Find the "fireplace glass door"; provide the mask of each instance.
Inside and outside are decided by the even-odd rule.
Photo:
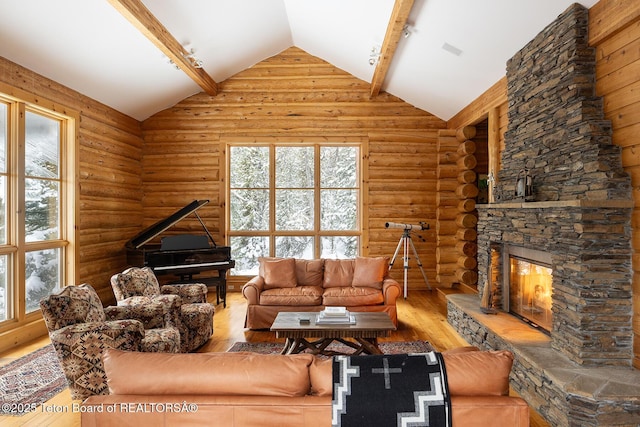
[[[509,311],[525,320],[538,326],[549,332],[552,327],[552,313],[551,309],[552,301],[551,295],[552,289],[552,269],[546,266],[529,261],[518,257],[510,256],[509,259],[510,274],[509,287]]]

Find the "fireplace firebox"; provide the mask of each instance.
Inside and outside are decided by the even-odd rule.
[[[550,334],[552,327],[552,284],[553,274],[551,260],[548,253],[541,251],[509,245],[505,245],[503,253],[503,263],[504,272],[503,276],[506,280],[503,291],[503,309],[535,327],[541,328],[545,333]]]
[[[490,309],[498,309],[508,313],[539,329],[549,335],[552,329],[552,294],[553,272],[551,255],[547,252],[503,243],[494,242],[490,244],[491,254],[487,277],[490,281],[484,291],[491,295],[483,295],[485,301],[490,301]]]

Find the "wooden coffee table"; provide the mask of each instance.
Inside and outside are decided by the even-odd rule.
[[[277,338],[287,338],[281,354],[296,354],[308,349],[314,354],[332,355],[339,354],[345,354],[326,349],[332,341],[338,341],[355,350],[349,355],[368,354],[381,354],[377,339],[381,337],[387,337],[397,329],[386,312],[352,312],[356,320],[355,324],[316,324],[317,312],[279,312],[270,329],[275,332]],[[303,324],[299,322],[301,318],[309,318],[309,324]],[[315,340],[309,341],[305,338],[318,338]]]

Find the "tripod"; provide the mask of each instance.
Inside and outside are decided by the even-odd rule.
[[[410,234],[411,229],[404,229],[392,259],[389,265],[389,271],[392,268],[401,247],[404,248],[403,258],[404,272],[404,298],[406,299],[408,295],[408,283],[409,255],[409,246],[412,250],[425,282],[429,290],[432,290],[422,266],[422,264],[418,255]]]

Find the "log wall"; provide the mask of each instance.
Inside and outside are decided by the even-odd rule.
[[[459,157],[457,152],[458,144],[455,130],[444,130],[439,132],[437,148],[438,160],[437,173],[436,220],[436,274],[437,282],[443,287],[452,287],[457,281],[456,274],[458,257],[456,251],[456,231],[458,227],[456,221],[458,210],[459,199],[456,193],[458,186],[457,178],[458,174],[457,162]]]
[[[446,126],[445,122],[394,97],[384,93],[370,100],[369,84],[297,48],[290,48],[220,83],[220,92],[215,98],[201,93],[188,98],[173,107],[158,113],[143,122],[144,141],[143,178],[145,224],[150,224],[195,199],[210,198],[211,203],[198,211],[217,241],[225,242],[225,147],[228,142],[279,142],[328,141],[361,143],[363,162],[363,254],[392,256],[401,236],[401,230],[385,228],[385,222],[416,223],[426,221],[432,229],[419,233],[426,241],[412,238],[431,285],[436,283],[435,245],[437,133]],[[409,288],[422,288],[426,286],[415,261],[411,258],[408,279]],[[397,279],[403,279],[402,260],[397,260],[392,271]],[[200,227],[197,223],[186,221],[175,230],[180,233],[183,228]],[[229,281],[237,289],[244,282],[244,278]]]
[[[477,130],[475,126],[465,126],[457,130],[456,137],[458,142],[457,153],[459,157],[457,162],[458,170],[456,194],[459,200],[456,221],[457,228],[456,235],[456,252],[458,256],[457,262],[456,277],[458,283],[473,287],[477,286],[477,237],[474,232],[477,225],[477,214],[475,208],[476,202],[479,192],[477,171],[480,165],[476,154],[479,150],[476,141]]]

